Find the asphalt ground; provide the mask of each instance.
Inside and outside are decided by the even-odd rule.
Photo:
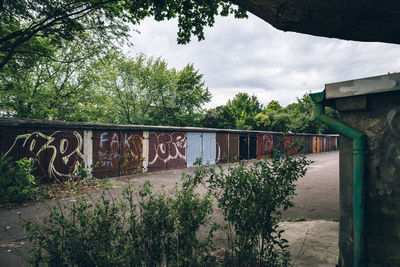
[[[285,236],[289,241],[292,258],[295,266],[333,266],[337,261],[338,250],[337,246],[338,242],[339,196],[339,152],[326,152],[328,153],[312,154],[306,157],[314,161],[308,168],[307,175],[296,182],[296,196],[294,197],[295,207],[283,212],[283,220],[293,220],[304,216],[308,221],[300,222],[281,222],[281,226],[285,231]],[[30,245],[23,230],[21,218],[36,220],[47,214],[47,209],[43,202],[9,209],[0,209],[0,266],[26,266],[26,261],[29,251]],[[177,183],[184,172],[192,172],[194,168],[189,168],[136,175],[132,177],[126,177],[112,178],[111,181],[116,184],[116,188],[112,191],[112,196],[118,196],[127,182],[134,180],[138,186],[149,180],[154,186],[154,190],[158,190],[171,188]],[[214,216],[217,221],[222,220],[222,215],[217,211]],[[62,203],[71,199],[63,199]]]

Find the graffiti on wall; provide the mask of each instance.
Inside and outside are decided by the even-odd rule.
[[[141,167],[143,150],[143,140],[142,132],[132,131],[99,131],[94,133],[94,161],[96,166],[95,171],[96,174],[101,174],[98,176],[113,176],[123,174],[130,174],[132,171]]]
[[[394,136],[395,140],[394,142],[390,144],[387,150],[386,157],[386,159],[390,161],[394,161],[394,162],[397,166],[400,165],[400,122],[399,124],[400,118],[400,106],[397,106],[388,112],[387,117],[387,122],[389,127],[390,133]]]
[[[121,155],[120,160],[120,174],[131,174],[136,170],[142,167],[143,151],[143,137],[142,132],[137,132],[135,133],[127,131],[123,131],[121,134],[121,138],[122,140],[120,154]]]
[[[99,167],[114,167],[113,164],[114,159],[119,158],[119,154],[116,152],[102,151],[98,151],[98,163]]]
[[[177,161],[178,164],[182,162],[185,163],[186,159],[186,139],[184,133],[177,132],[169,133],[151,132],[149,137],[150,141],[149,148],[149,166],[154,165],[158,163],[166,163],[172,161]]]
[[[4,153],[4,157],[11,156],[15,159],[25,157],[32,157],[38,160],[38,164],[42,169],[50,178],[63,177],[69,176],[72,172],[84,158],[83,153],[83,139],[81,134],[75,131],[57,131],[50,134],[46,134],[42,132],[36,131],[34,132],[17,135],[14,139],[8,150]]]
[[[273,136],[271,135],[264,135],[262,136],[264,145],[264,151],[267,152],[272,152],[273,146]]]

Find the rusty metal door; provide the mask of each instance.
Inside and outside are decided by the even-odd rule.
[[[258,134],[257,145],[257,159],[261,159],[265,157],[266,156],[265,141],[264,136],[267,136],[263,134]]]
[[[320,153],[321,151],[321,137],[318,136],[317,139],[317,149],[316,153]]]
[[[180,132],[149,132],[149,163],[148,170],[151,171],[171,169],[184,168],[186,167],[186,138],[184,133]]]
[[[56,179],[62,181],[72,173],[79,163],[83,161],[83,131],[61,130],[57,131],[49,130],[31,130],[23,129],[19,130],[3,129],[1,139],[1,153],[6,157],[12,157],[13,160],[18,160],[24,157],[36,159],[36,163],[34,175],[40,178],[44,182],[51,182]]]
[[[239,145],[239,152],[240,160],[245,160],[249,159],[249,135],[247,134],[240,134]]]
[[[312,153],[317,153],[317,143],[318,145],[317,137],[315,136],[313,136],[313,148]]]
[[[292,154],[291,147],[291,136],[285,136],[284,139],[284,152],[287,156],[288,155]]]
[[[216,163],[224,163],[228,162],[228,157],[229,153],[228,146],[228,134],[226,133],[217,133],[216,136]]]
[[[129,175],[139,171],[141,171],[143,159],[143,132],[135,131],[121,131],[120,134],[121,145],[120,158],[120,175]]]
[[[239,160],[239,134],[230,134],[228,135],[229,143],[229,162],[233,162],[237,160]]]
[[[306,152],[306,137],[304,136],[297,136],[298,147],[298,151],[297,152],[301,154],[305,154]]]
[[[273,145],[273,135],[265,134],[260,134],[258,135],[257,154],[257,158],[260,159],[264,158],[265,156],[270,157],[271,153],[272,155]]]
[[[290,137],[291,142],[290,145],[290,152],[289,150],[290,155],[296,155],[298,150],[299,143],[297,137],[298,136],[293,135],[291,136]]]
[[[275,134],[273,135],[273,139],[274,149],[275,149],[281,153],[282,153],[284,149],[283,148],[283,140],[282,142],[283,136],[279,134]]]
[[[118,131],[93,131],[93,161],[94,165],[93,172],[94,176],[99,177],[113,177],[119,175],[120,161],[120,137]]]
[[[305,136],[305,151],[307,154],[311,153],[309,154],[313,153],[313,140],[312,136]]]

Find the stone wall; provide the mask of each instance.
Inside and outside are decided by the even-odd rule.
[[[365,188],[365,255],[368,266],[400,266],[400,140],[400,93],[399,91],[343,98],[335,100],[336,109],[340,112],[340,121],[366,134],[367,138],[367,144]],[[353,266],[353,205],[352,201],[353,175],[352,141],[341,134],[340,141],[340,227],[339,246],[340,250],[339,261],[341,266]]]

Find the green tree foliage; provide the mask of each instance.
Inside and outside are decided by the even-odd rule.
[[[273,100],[269,102],[266,108],[267,110],[276,111],[282,111],[283,107],[280,105],[278,101],[274,100]]]
[[[255,120],[255,116],[262,111],[263,105],[259,101],[255,95],[250,96],[246,93],[238,93],[232,100],[228,100],[226,106],[229,111],[230,115],[233,116],[235,123],[236,129],[240,129],[250,130],[258,128]]]
[[[203,126],[215,128],[228,128],[254,130],[263,130],[281,132],[306,133],[335,133],[325,125],[313,118],[313,111],[314,105],[309,95],[305,94],[302,98],[298,98],[296,103],[292,103],[286,107],[282,107],[278,101],[274,100],[270,101],[265,108],[255,96],[250,96],[245,93],[239,93],[233,100],[229,100],[227,104],[211,109],[206,110],[204,115]],[[337,112],[327,106],[326,112],[330,117],[338,118]]]
[[[271,123],[271,121],[268,115],[264,113],[261,112],[257,114],[254,119],[257,127],[257,129],[266,129]]]
[[[202,106],[207,103],[211,100],[211,95],[202,79],[203,75],[198,73],[200,72],[194,68],[193,64],[189,64],[183,69],[177,73],[177,88],[175,102],[177,108],[174,113],[174,123],[179,126],[194,125],[198,126],[203,117],[202,115],[203,111]]]
[[[202,126],[205,127],[211,128],[230,129],[235,129],[236,127],[235,121],[233,116],[231,112],[227,107],[226,105],[221,105],[223,106],[218,106],[215,108],[210,109],[206,110],[204,114],[204,118],[202,122]]]
[[[251,164],[240,163],[238,166],[225,169],[220,168],[217,172],[214,168],[209,170],[211,174],[204,184],[210,184],[209,190],[215,197],[227,223],[235,231],[230,243],[227,265],[238,266],[288,266],[290,262],[290,256],[287,249],[288,241],[281,236],[283,230],[278,230],[278,223],[282,211],[294,206],[292,199],[295,194],[295,187],[294,182],[306,174],[307,168],[311,161],[302,156],[281,158],[277,150],[270,160],[258,160]]]
[[[6,117],[11,117],[45,119],[52,119],[76,121],[84,121],[90,119],[86,112],[88,108],[94,106],[89,104],[95,100],[91,97],[95,94],[88,85],[90,84],[89,65],[102,55],[109,45],[101,42],[97,43],[95,39],[90,39],[91,36],[83,35],[74,41],[62,43],[59,47],[53,54],[58,60],[43,57],[36,60],[30,60],[26,57],[20,62],[19,66],[10,64],[0,72],[0,104],[1,116]]]
[[[286,107],[284,111],[288,116],[289,119],[286,125],[286,131],[290,131],[296,133],[332,133],[333,130],[329,129],[326,125],[314,119],[313,116],[314,104],[309,94],[305,94],[302,98],[298,98],[296,103],[291,104]],[[326,110],[327,114],[332,117],[337,118],[337,112],[327,106]]]
[[[166,62],[159,58],[148,58],[143,55],[132,58],[126,56],[119,52],[111,52],[94,64],[91,72],[94,77],[91,86],[103,99],[102,113],[105,114],[105,118],[113,118],[112,122],[134,124],[161,125],[190,126],[198,125],[201,119],[202,111],[201,107],[210,100],[211,96],[202,79],[202,75],[190,64],[180,71],[173,68],[169,68]]]
[[[174,1],[170,0],[164,1],[135,1],[113,0],[84,0],[80,1],[70,0],[61,1],[57,0],[35,0],[31,1],[21,0],[2,0],[0,4],[0,71],[9,63],[19,65],[19,58],[28,56],[31,60],[44,57],[52,58],[54,49],[64,41],[73,41],[78,34],[91,32],[103,39],[120,39],[127,36],[129,24],[137,24],[146,17],[152,16],[158,21],[175,18],[178,20],[178,43],[188,43],[192,35],[197,36],[199,40],[204,39],[204,34],[203,30],[205,26],[213,26],[216,15],[224,15],[233,14],[237,17],[246,17],[245,11],[241,8],[233,7],[231,3],[223,0],[211,1],[184,0]]]
[[[255,95],[250,96],[246,93],[238,93],[232,100],[228,100],[227,104],[222,106],[207,110],[204,115],[203,126],[208,127],[214,128],[237,129],[243,129],[248,130],[257,129],[260,127],[257,125],[268,123],[267,118],[259,116],[256,122],[256,116],[262,111],[263,107]]]

